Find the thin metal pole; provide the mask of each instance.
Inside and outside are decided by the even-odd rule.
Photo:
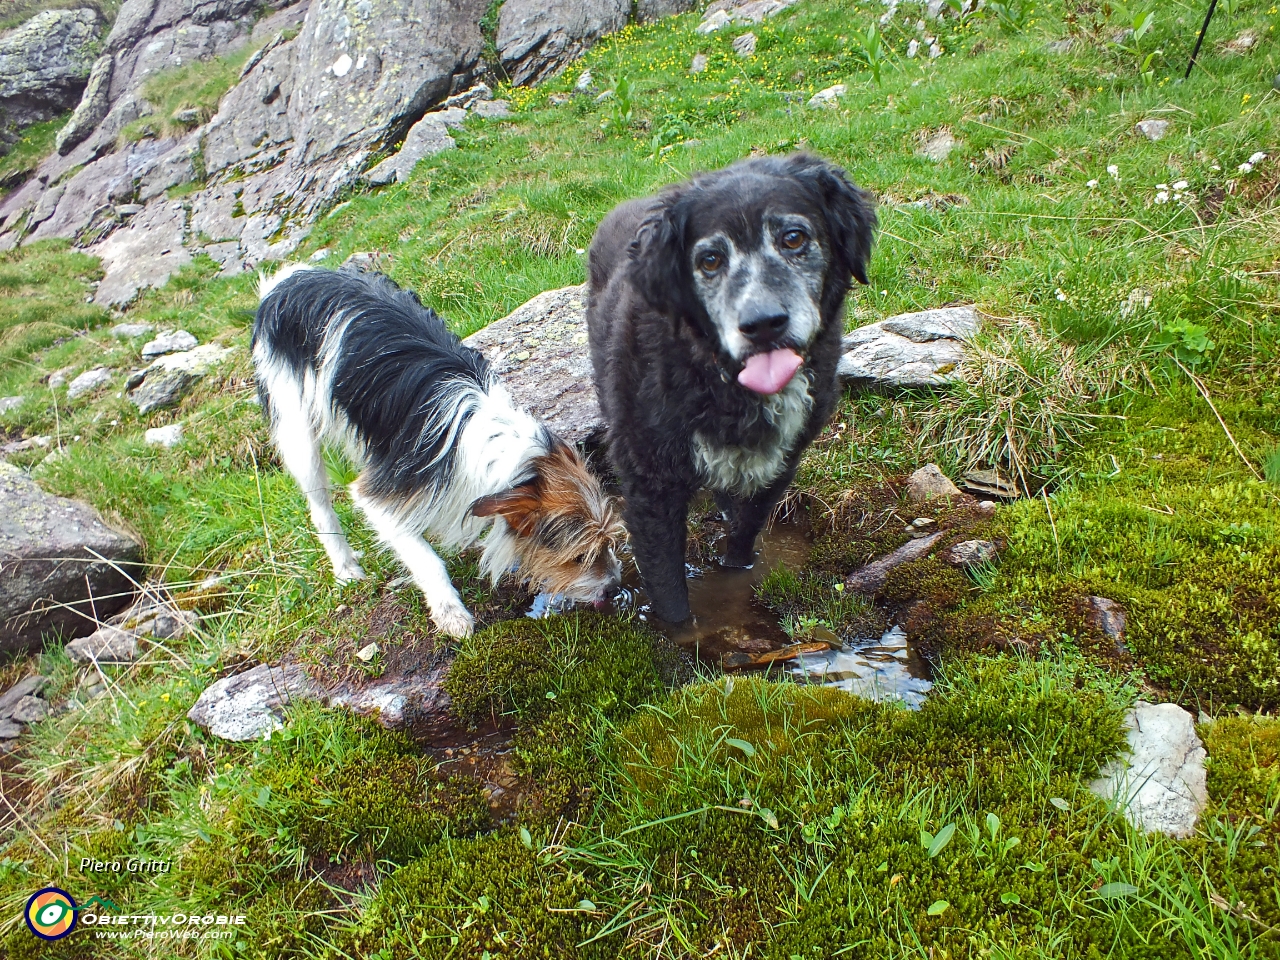
[[[1211,0],[1209,7],[1193,51],[1189,60],[1184,79],[1189,78],[1199,53],[1212,17],[1215,11],[1217,0]]]

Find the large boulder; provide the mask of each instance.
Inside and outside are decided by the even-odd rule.
[[[838,368],[839,376],[858,384],[886,388],[913,388],[943,385],[959,377],[959,367],[965,356],[965,343],[977,333],[981,320],[973,306],[958,306],[900,315],[858,328],[845,336],[842,345],[843,355]]]
[[[100,620],[125,607],[131,596],[133,579],[141,579],[142,547],[129,536],[109,527],[93,509],[83,503],[46,494],[22,470],[0,461],[0,653],[38,646],[43,634],[56,631],[67,637],[93,633]]]
[[[93,45],[101,30],[101,16],[93,9],[43,11],[0,37],[0,152],[6,152],[24,127],[49,120],[75,107],[79,101],[93,62]]]
[[[541,293],[506,317],[487,326],[463,341],[483,353],[516,401],[565,440],[574,443],[584,442],[602,431],[604,424],[593,386],[585,320],[586,286],[573,286]]]
[[[630,0],[506,0],[500,11],[496,43],[502,67],[515,85],[531,85],[555,74],[600,38],[625,26],[630,14]]]

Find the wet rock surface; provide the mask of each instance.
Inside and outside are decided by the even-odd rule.
[[[96,628],[95,618],[115,613],[127,604],[133,590],[129,574],[138,575],[143,550],[132,538],[108,526],[92,508],[80,502],[47,494],[20,469],[0,462],[0,652],[37,647],[43,633],[58,629],[66,636],[82,636]]]
[[[542,293],[510,314],[467,338],[464,342],[483,353],[517,402],[565,440],[579,444],[599,434],[604,426],[593,386],[585,320],[585,286],[572,286]]]
[[[1199,815],[1208,801],[1205,760],[1207,753],[1195,730],[1194,718],[1187,711],[1172,703],[1154,704],[1138,700],[1125,719],[1128,754],[1106,765],[1090,788],[1095,794],[1110,802],[1138,829],[1180,837],[1191,836]]]
[[[964,344],[977,333],[981,320],[973,306],[958,306],[901,315],[855,329],[844,337],[842,347],[843,353],[838,369],[840,375],[850,381],[883,388],[905,388],[944,385],[959,376],[958,369],[965,356]]]

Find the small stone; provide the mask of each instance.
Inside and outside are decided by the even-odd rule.
[[[1135,131],[1149,140],[1154,142],[1163,139],[1171,125],[1169,121],[1161,119],[1146,119],[1135,124]]]
[[[309,257],[309,262],[319,262],[324,260],[329,256],[331,252],[329,248],[323,248],[316,251]]]
[[[1123,607],[1114,600],[1098,596],[1089,596],[1086,601],[1087,607],[1085,616],[1086,624],[1091,628],[1099,631],[1112,640],[1117,652],[1123,654],[1128,652],[1125,638],[1127,618]]]
[[[966,568],[979,565],[993,560],[997,553],[996,545],[992,541],[984,540],[968,540],[953,545],[943,554],[943,559],[952,565]]]
[[[1173,703],[1153,704],[1138,700],[1125,718],[1128,746],[1127,755],[1109,762],[1090,786],[1091,791],[1114,805],[1135,828],[1186,838],[1193,833],[1198,816],[1207,803],[1206,751],[1195,730],[1194,718],[1185,710]]]
[[[197,346],[198,342],[196,338],[188,332],[183,330],[176,330],[169,332],[162,333],[142,347],[142,358],[147,359],[152,359],[168,354],[188,351]]]
[[[33,696],[41,691],[48,682],[48,678],[37,674],[31,674],[21,680],[0,696],[0,718],[7,718],[11,716],[14,709],[18,703],[28,696]]]
[[[355,656],[363,662],[369,663],[376,657],[380,650],[379,645],[375,642],[371,642],[356,652]]]
[[[835,84],[816,93],[808,100],[808,106],[812,108],[833,107],[837,105],[838,99],[846,93],[847,88],[845,84]]]
[[[23,727],[19,724],[11,720],[5,719],[0,720],[0,740],[11,740],[20,736],[23,732]]]
[[[503,119],[512,116],[509,101],[500,99],[480,100],[474,102],[470,108],[472,113],[479,117]]]
[[[100,696],[105,692],[105,686],[99,682],[95,682],[84,688],[82,692],[83,698],[87,700],[95,699]]]
[[[689,73],[694,75],[702,73],[707,69],[708,63],[708,58],[706,54],[698,53],[693,56],[689,70]]]
[[[93,391],[110,382],[111,378],[111,371],[105,367],[97,367],[81,374],[71,381],[68,387],[67,394],[69,399],[74,399],[82,395]]]
[[[198,621],[197,616],[192,612],[170,607],[165,609],[145,625],[136,628],[136,632],[142,635],[149,635],[162,640],[178,639],[191,633]]]
[[[221,679],[205,689],[187,714],[188,718],[218,738],[237,742],[260,739],[283,727],[279,714],[283,706],[294,700],[313,700],[322,698],[323,691],[299,665],[274,667],[264,664],[243,673]]]
[[[923,517],[914,519],[911,523],[907,524],[904,529],[911,537],[923,537],[933,533],[937,525],[935,520]]]
[[[1072,38],[1065,38],[1050,42],[1046,46],[1046,50],[1053,54],[1060,55],[1068,53],[1072,49],[1074,42]]]
[[[11,713],[11,719],[19,723],[28,724],[39,722],[48,716],[50,709],[48,702],[38,697],[29,695],[20,699],[14,707]]]
[[[178,403],[195,384],[215,366],[221,363],[233,352],[233,348],[224,348],[212,343],[192,349],[160,357],[144,370],[130,377],[126,385],[129,392],[129,398],[143,415]]]
[[[149,445],[155,445],[170,449],[181,441],[183,434],[183,424],[179,422],[165,426],[147,429],[144,435],[145,442]]]
[[[120,629],[114,626],[104,625],[92,634],[70,641],[64,649],[67,655],[76,663],[128,663],[136,659],[138,652],[137,636],[134,632]]]
[[[341,618],[350,612],[351,608],[345,604],[339,604],[334,610],[334,614],[335,618]]]
[[[580,76],[574,86],[574,90],[580,93],[584,93],[592,89],[593,83],[593,77],[589,70],[585,70]]]
[[[8,397],[0,398],[0,415],[7,413],[17,408],[21,405],[25,398],[21,396]]]
[[[945,498],[959,496],[960,491],[941,470],[936,464],[928,464],[912,473],[907,482],[906,489],[908,498],[913,501],[921,501],[941,497]]]
[[[757,37],[753,32],[748,32],[734,39],[732,46],[735,53],[740,57],[746,58],[754,55],[757,44]]]
[[[984,512],[994,512],[997,506],[996,502],[991,500],[982,500],[977,505],[978,509]]]
[[[1252,30],[1246,30],[1225,44],[1224,49],[1228,54],[1239,56],[1250,52],[1258,43],[1258,34]]]
[[[148,323],[122,323],[112,327],[110,332],[115,337],[119,339],[127,339],[134,338],[151,333],[154,329],[154,324]]]
[[[64,367],[52,373],[48,379],[49,388],[56,389],[65,385],[70,377],[74,367]]]
[[[918,40],[913,38],[909,41],[906,53],[906,56],[910,59],[915,58],[919,52],[920,44]]]
[[[142,212],[144,206],[140,204],[128,203],[116,205],[115,210],[116,214],[122,217],[126,217],[133,216]]]
[[[191,127],[196,126],[200,123],[201,115],[199,108],[189,107],[175,111],[171,116],[172,121],[178,124]]]
[[[947,160],[950,154],[960,143],[949,129],[944,128],[926,137],[917,151],[917,155],[936,163],[941,163]]]

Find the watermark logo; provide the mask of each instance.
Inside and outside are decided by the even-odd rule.
[[[36,892],[28,901],[25,913],[26,923],[33,934],[42,939],[52,941],[61,939],[71,933],[77,922],[77,905],[69,894],[57,887],[47,887]]]

